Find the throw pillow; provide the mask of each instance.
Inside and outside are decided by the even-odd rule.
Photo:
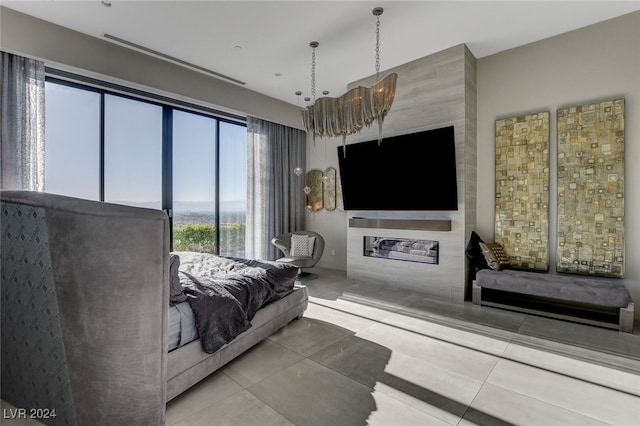
[[[490,244],[481,243],[479,243],[488,265],[492,269],[498,271],[505,269],[507,269],[511,267],[508,257],[505,252],[503,248],[500,244],[496,243]]]
[[[314,250],[315,246],[316,237],[307,236],[308,242],[308,247],[309,257],[313,257]]]
[[[290,256],[294,258],[310,258],[312,254],[312,250],[310,252],[309,235],[292,234],[291,241],[291,245]],[[315,243],[315,237],[314,240]]]
[[[179,268],[180,264],[180,257],[176,254],[170,253],[170,303],[174,304],[183,302],[187,301],[187,296],[183,293],[183,289],[181,285],[178,273]]]
[[[490,269],[489,265],[488,265],[482,250],[479,243],[484,243],[480,236],[473,230],[470,239],[466,249],[466,255],[470,262],[475,268],[480,269]]]

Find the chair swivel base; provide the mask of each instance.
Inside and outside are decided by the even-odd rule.
[[[304,272],[300,268],[296,277],[296,281],[306,281],[313,280],[319,277],[317,276],[319,275],[312,273],[308,272]]]

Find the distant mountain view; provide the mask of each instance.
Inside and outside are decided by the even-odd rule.
[[[178,202],[174,202],[174,212],[207,212],[213,209],[212,203],[208,202],[176,201]],[[229,201],[220,201],[220,212],[246,212],[246,200],[233,200]]]
[[[211,224],[215,223],[215,217],[213,213],[213,207],[211,203],[205,202],[174,202],[173,222],[174,226],[178,226],[189,223],[207,224]],[[220,202],[220,216],[219,221],[221,225],[232,223],[245,223],[246,213],[246,202],[243,200]]]
[[[173,219],[174,227],[189,223],[206,224],[211,224],[215,223],[215,218],[213,212],[213,205],[209,202],[203,202],[180,201],[174,202]],[[246,215],[246,200],[233,200],[231,201],[222,201],[220,204],[220,223],[223,224],[240,222],[244,224]],[[143,202],[115,201],[115,203],[153,209],[159,209],[162,203],[158,202]]]

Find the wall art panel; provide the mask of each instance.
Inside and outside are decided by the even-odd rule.
[[[496,210],[495,241],[503,246],[513,266],[520,269],[548,270],[549,258],[548,227],[549,221],[549,112],[541,112],[496,121]]]
[[[562,272],[615,277],[623,277],[624,273],[624,99],[609,101],[557,110],[558,170],[558,227],[557,271]]]

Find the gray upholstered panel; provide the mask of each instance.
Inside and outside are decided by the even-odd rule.
[[[2,252],[1,272],[2,290],[1,304],[2,320],[1,324],[2,348],[2,396],[16,407],[29,408],[55,409],[56,416],[46,423],[53,425],[74,425],[76,420],[62,333],[58,319],[59,315],[55,283],[53,278],[44,208],[1,202],[0,207],[1,242]]]
[[[62,340],[69,385],[65,391],[70,393],[74,413],[68,417],[69,424],[164,424],[166,390],[167,328],[169,289],[168,267],[169,263],[168,221],[164,212],[83,200],[41,193],[14,191],[1,191],[3,203],[31,207],[44,211],[51,268],[46,272],[48,283],[53,282],[55,290],[48,295],[54,299],[58,309],[56,320]],[[3,373],[2,398],[21,407],[39,406],[38,395],[30,395],[31,401],[14,403],[14,395],[5,393]],[[19,352],[13,341],[6,346],[3,333],[3,371],[6,357]],[[30,338],[43,341],[48,331],[38,327],[29,327]],[[19,278],[9,283],[3,281],[2,294],[4,300],[6,286],[28,286],[28,282]],[[2,244],[2,265],[9,252]],[[38,268],[41,264],[35,263],[30,269]],[[22,369],[30,368],[28,364],[21,364]]]
[[[477,284],[481,287],[523,294],[609,307],[627,307],[631,298],[622,281],[617,279],[568,275],[541,273],[513,270],[496,271],[487,269],[478,271],[477,276]]]

